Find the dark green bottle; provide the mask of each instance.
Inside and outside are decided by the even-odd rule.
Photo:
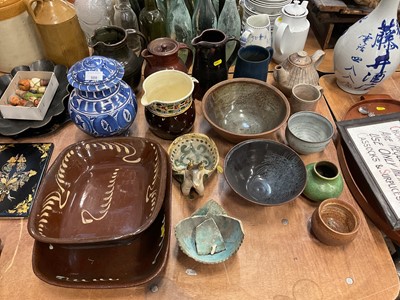
[[[157,38],[162,37],[167,37],[166,30],[166,18],[163,14],[157,7],[155,0],[145,0],[145,7],[141,11],[139,16],[139,20],[141,32],[145,35],[148,41],[149,42]]]

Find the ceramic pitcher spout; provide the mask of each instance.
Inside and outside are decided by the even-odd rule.
[[[163,70],[154,73],[147,77],[143,84],[143,94],[141,98],[141,104],[146,107],[148,106],[152,107],[163,106],[161,107],[173,106],[182,102],[188,101],[186,100],[191,97],[194,87],[194,83],[198,83],[198,80],[196,78],[192,77],[181,71],[175,70]],[[166,80],[164,74],[164,73],[171,74],[171,80],[173,81],[180,82],[182,87],[185,87],[182,90],[176,91],[167,88],[170,82]],[[158,77],[162,79],[158,80]]]

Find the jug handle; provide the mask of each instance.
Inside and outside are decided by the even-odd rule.
[[[237,38],[233,36],[229,36],[226,41],[226,42],[233,41],[237,44],[236,45],[231,55],[227,61],[227,64],[226,62],[228,69],[231,66],[237,57],[237,54],[239,49],[241,45],[240,41]]]
[[[318,67],[322,61],[325,55],[325,53],[324,51],[319,49],[319,50],[316,51],[311,57],[311,59],[314,63],[314,67],[317,68],[318,68]]]
[[[276,29],[276,34],[274,40],[275,46],[276,44],[275,51],[278,51],[281,55],[283,52],[282,45],[281,43],[283,36],[285,32],[288,27],[288,24],[284,23],[281,23],[277,30]]]
[[[128,35],[129,34],[135,34],[139,35],[139,37],[141,40],[141,50],[145,49],[147,46],[147,40],[145,36],[140,32],[134,29],[130,29],[132,28],[128,29],[125,29]],[[34,1],[36,0],[32,0]]]
[[[187,49],[188,53],[185,63],[187,70],[189,70],[192,65],[193,61],[193,50],[185,44],[180,42],[179,43],[179,49],[178,51],[182,50]]]
[[[33,9],[32,8],[33,4],[36,3],[36,9],[38,10],[42,8],[43,4],[43,0],[26,0],[25,2],[27,9],[29,13],[33,19],[36,19],[36,15]]]

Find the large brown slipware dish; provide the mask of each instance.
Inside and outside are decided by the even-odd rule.
[[[80,288],[110,288],[134,286],[148,282],[159,274],[165,266],[169,247],[170,233],[171,168],[165,150],[156,142],[143,138],[121,138],[92,139],[71,145],[62,152],[50,168],[39,190],[28,221],[28,231],[35,239],[33,254],[33,270],[39,278],[51,284],[67,287]]]

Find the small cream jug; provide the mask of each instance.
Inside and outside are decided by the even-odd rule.
[[[141,103],[145,110],[145,117],[151,131],[160,138],[167,139],[174,139],[181,135],[189,132],[193,127],[196,115],[195,110],[195,104],[192,97],[194,86],[198,81],[194,78],[181,71],[172,69],[166,69],[150,74],[144,81],[142,86],[144,93],[141,98]]]
[[[302,1],[300,6],[299,1],[295,0],[292,4],[285,5],[282,9],[282,16],[275,19],[275,29],[273,32],[273,48],[274,52],[273,59],[276,63],[280,63],[293,53],[303,50],[306,42],[310,26],[310,24],[307,18],[308,12],[307,8],[308,1]]]

